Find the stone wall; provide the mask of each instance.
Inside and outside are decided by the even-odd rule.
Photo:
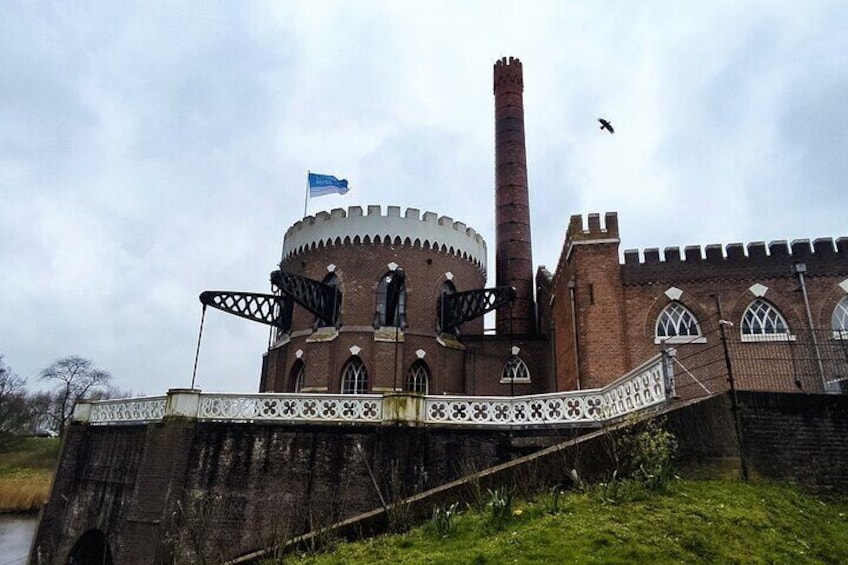
[[[476,480],[483,489],[507,484],[568,483],[572,467],[586,480],[601,480],[612,470],[610,443],[626,429],[615,425],[568,440],[577,430],[537,430],[487,431],[428,427],[303,425],[201,422],[168,416],[163,422],[148,425],[100,426],[75,423],[69,426],[50,499],[43,511],[30,563],[65,563],[75,541],[93,529],[105,534],[115,563],[200,562],[243,555],[310,530],[377,509],[415,494],[409,511],[423,520],[434,506],[469,497],[469,482],[460,479],[477,469],[483,471]],[[848,396],[763,393],[740,393],[742,434],[750,477],[788,481],[819,491],[845,492],[848,482]],[[687,469],[703,469],[718,464],[724,469],[739,470],[740,455],[729,397],[725,394],[701,400],[675,403],[657,412],[680,440],[680,463]],[[387,517],[379,511],[350,526],[353,532],[385,527]]]

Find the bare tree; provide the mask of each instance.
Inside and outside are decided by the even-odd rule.
[[[109,385],[112,378],[111,374],[96,367],[92,361],[76,355],[72,355],[58,359],[40,373],[39,379],[55,382],[55,406],[52,411],[51,416],[61,435],[66,425],[71,416],[74,404],[79,400],[85,399],[100,395]]]
[[[24,431],[29,419],[29,413],[27,403],[27,393],[25,387],[26,380],[13,372],[5,363],[1,354],[0,357],[0,434],[5,435]]]

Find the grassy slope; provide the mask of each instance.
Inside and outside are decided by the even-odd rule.
[[[747,484],[735,481],[678,481],[667,494],[638,494],[618,503],[604,502],[597,489],[590,493],[568,493],[561,500],[559,513],[551,514],[551,497],[543,496],[530,503],[523,502],[514,507],[521,512],[500,528],[494,527],[486,513],[465,512],[457,518],[455,531],[446,537],[439,536],[428,526],[407,533],[338,546],[333,553],[313,556],[289,557],[285,563],[318,564],[371,563],[597,563],[614,564],[637,563],[746,563],[848,563],[848,499],[826,502],[802,494],[790,487],[762,484]]]
[[[16,441],[11,445],[6,447],[0,455],[0,512],[28,512],[37,510],[45,503],[49,493],[52,476],[60,445],[60,440],[55,438],[25,438]]]

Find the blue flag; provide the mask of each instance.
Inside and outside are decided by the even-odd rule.
[[[309,196],[313,197],[336,193],[341,194],[345,194],[349,191],[347,179],[338,179],[334,176],[308,172],[308,178]]]

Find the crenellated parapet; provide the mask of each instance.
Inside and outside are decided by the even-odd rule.
[[[523,80],[522,65],[520,61],[517,57],[504,57],[495,63],[494,70],[494,88],[496,92],[499,87],[516,88],[519,92],[523,90]]]
[[[587,215],[587,222],[584,226],[583,215],[571,215],[560,259],[560,264],[568,260],[575,246],[584,245],[607,244],[616,244],[620,242],[617,212],[606,212],[604,216],[604,222],[602,226],[599,213],[592,213]]]
[[[657,248],[648,248],[641,251],[635,249],[625,250],[622,276],[624,284],[639,284],[664,281],[780,277],[793,275],[790,269],[793,263],[805,263],[809,276],[848,275],[848,236],[835,239],[831,238],[818,238],[811,243],[808,239],[793,240],[790,244],[785,241],[739,243],[732,243],[724,246],[717,244],[708,245],[703,248],[699,246],[669,247],[661,251]]]
[[[408,246],[450,254],[471,261],[485,274],[487,249],[484,239],[472,228],[447,216],[439,216],[433,212],[422,212],[414,208],[408,208],[402,216],[399,206],[388,206],[384,216],[380,205],[369,205],[365,211],[359,206],[352,206],[347,209],[337,208],[327,212],[320,212],[297,222],[288,229],[284,237],[282,261],[301,253],[322,247],[338,247],[375,244]]]

